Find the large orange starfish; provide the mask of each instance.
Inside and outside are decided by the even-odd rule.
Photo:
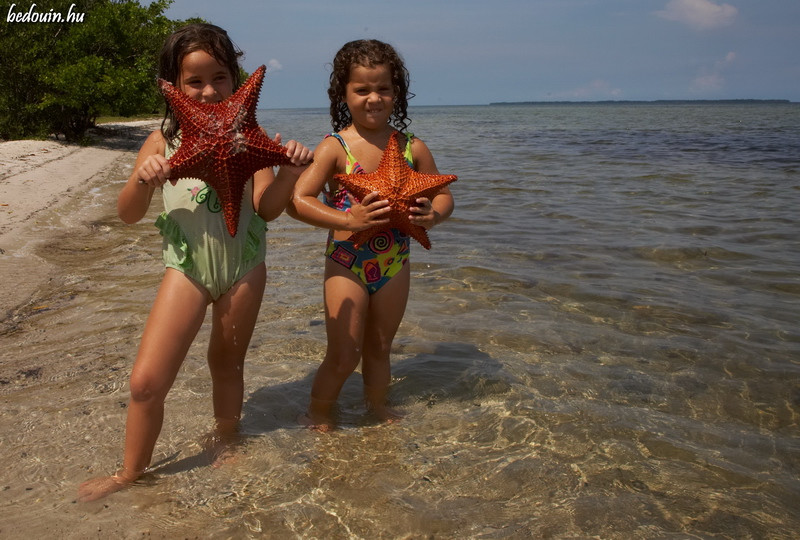
[[[266,67],[262,64],[232,96],[219,103],[203,103],[191,98],[167,81],[159,78],[160,89],[174,112],[181,129],[181,143],[177,151],[169,160],[171,171],[170,179],[173,183],[180,178],[200,178],[215,190],[221,203],[227,229],[231,236],[236,235],[245,185],[253,173],[266,167],[289,164],[286,149],[268,137],[256,121],[255,112]]]
[[[457,179],[456,175],[436,175],[419,173],[409,166],[400,148],[398,140],[400,133],[395,131],[390,138],[380,160],[378,169],[371,173],[337,174],[333,178],[360,200],[373,191],[378,192],[381,199],[388,200],[391,211],[388,216],[389,224],[382,226],[376,226],[353,234],[350,239],[357,247],[381,230],[395,228],[417,240],[425,249],[430,249],[431,245],[426,229],[409,221],[410,207],[416,206],[416,199],[423,197],[431,199],[445,186]]]

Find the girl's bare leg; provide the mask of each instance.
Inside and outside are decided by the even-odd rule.
[[[209,442],[209,451],[216,466],[229,459],[232,450],[238,441],[238,426],[243,404],[244,384],[243,373],[245,356],[253,333],[262,301],[266,282],[266,268],[264,264],[260,264],[246,275],[212,305],[212,328],[208,351],[208,363],[212,379],[215,428]]]
[[[84,501],[96,500],[130,485],[142,474],[151,461],[153,451],[163,423],[164,401],[190,346],[202,324],[209,299],[207,291],[179,271],[168,268],[165,274],[145,326],[136,360],[130,378],[130,400],[126,425],[125,449],[122,469],[112,476],[95,478],[83,483],[79,488],[79,500]]]
[[[364,394],[367,408],[381,420],[390,422],[403,418],[401,413],[389,407],[387,399],[391,377],[390,354],[393,340],[402,321],[406,308],[410,283],[410,265],[406,264],[404,268],[376,293],[371,296],[363,342],[364,346],[362,362],[362,373],[364,381]]]
[[[326,319],[326,329],[328,344],[325,358],[317,371],[312,384],[311,401],[306,416],[300,420],[309,427],[327,432],[335,426],[332,410],[344,383],[357,367],[360,361],[365,319],[369,303],[369,296],[364,286],[350,270],[330,260],[326,260],[324,288]]]

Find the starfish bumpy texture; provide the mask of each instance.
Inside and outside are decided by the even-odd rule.
[[[423,197],[431,199],[444,187],[457,179],[455,175],[420,174],[409,166],[400,148],[398,140],[399,132],[393,132],[382,156],[377,170],[371,173],[337,174],[333,178],[360,200],[373,191],[378,192],[381,198],[388,201],[391,209],[388,217],[390,221],[387,225],[373,227],[353,234],[349,239],[358,247],[381,230],[395,228],[417,240],[425,249],[430,249],[431,245],[426,229],[409,221],[410,207],[416,206],[416,199]]]
[[[232,96],[219,103],[204,103],[194,100],[165,80],[159,78],[160,89],[174,112],[181,129],[181,144],[169,161],[172,170],[170,180],[174,184],[179,178],[200,178],[215,190],[222,205],[227,229],[231,236],[236,235],[245,185],[253,173],[266,167],[290,164],[285,148],[268,137],[256,121],[255,112],[266,67],[261,65]]]

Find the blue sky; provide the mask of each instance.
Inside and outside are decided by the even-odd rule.
[[[327,106],[328,66],[340,46],[351,39],[376,38],[392,43],[403,55],[412,77],[413,105],[483,104],[497,101],[711,99],[800,99],[800,0],[460,0],[286,0],[279,2],[260,0],[176,0],[165,14],[173,20],[199,16],[226,29],[246,54],[242,65],[250,72],[263,63],[269,66],[260,105],[267,108]]]

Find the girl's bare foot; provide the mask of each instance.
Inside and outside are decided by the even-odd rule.
[[[387,405],[387,398],[389,390],[389,386],[381,387],[375,387],[364,385],[364,394],[367,410],[381,421],[388,423],[396,423],[404,417],[403,413],[395,409],[391,408]]]
[[[380,421],[388,423],[395,423],[403,419],[405,415],[399,410],[383,405],[378,407],[373,406],[368,408],[371,413],[377,417]]]
[[[325,433],[335,430],[335,424],[329,420],[315,421],[307,412],[298,417],[298,422],[309,429]]]
[[[308,411],[297,419],[299,423],[310,429],[321,432],[328,432],[335,430],[335,422],[332,415],[332,412],[335,401],[329,400],[323,400],[312,397],[309,404]]]
[[[236,452],[237,448],[241,442],[241,438],[238,431],[238,420],[216,419],[215,429],[206,438],[204,442],[204,446],[213,467],[219,467],[225,464],[233,462],[237,457]]]
[[[112,476],[96,477],[83,482],[78,489],[78,502],[88,502],[97,500],[128,487],[134,483],[141,473],[129,473],[123,469]]]

